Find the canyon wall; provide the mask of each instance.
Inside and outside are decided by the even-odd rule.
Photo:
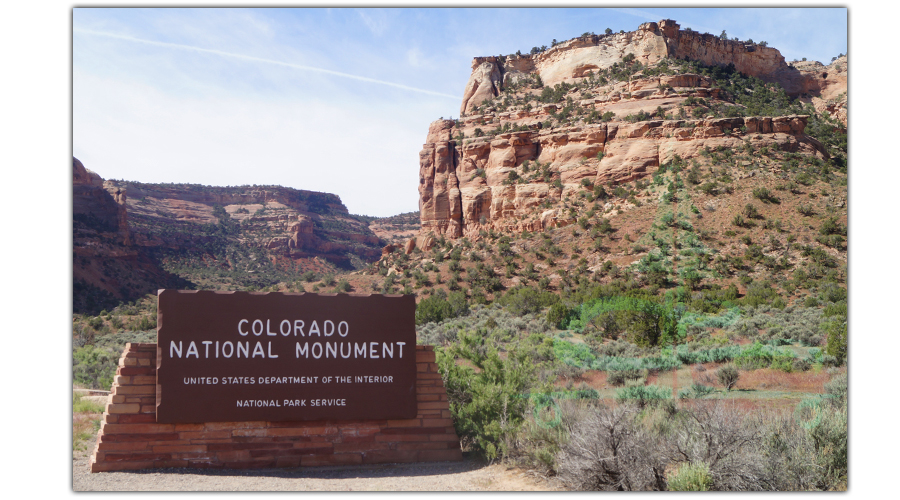
[[[483,229],[496,229],[506,231],[536,231],[572,223],[562,209],[550,206],[561,201],[563,197],[582,188],[584,178],[591,184],[611,185],[640,179],[653,174],[661,164],[671,161],[677,155],[686,160],[698,157],[705,148],[741,148],[745,141],[757,148],[766,147],[821,156],[821,146],[815,140],[803,134],[808,117],[803,115],[778,117],[715,118],[700,120],[653,120],[634,123],[608,123],[549,131],[531,131],[500,134],[491,139],[474,140],[464,145],[450,139],[456,130],[455,121],[443,120],[431,124],[427,142],[420,153],[419,207],[423,233],[429,232],[450,237],[473,236]],[[550,165],[551,170],[559,173],[559,183],[533,181],[525,183],[509,183],[510,173],[515,172],[517,177],[524,177],[523,164],[536,161]]]
[[[782,85],[789,94],[801,97],[846,124],[846,57],[827,67],[815,62],[787,64],[778,50],[748,42],[740,42],[680,29],[673,20],[643,24],[635,32],[578,37],[533,55],[476,57],[463,96],[459,120],[439,120],[431,124],[419,160],[420,241],[440,234],[448,237],[477,236],[481,230],[536,231],[574,223],[562,201],[590,184],[610,186],[651,176],[659,166],[677,157],[689,161],[709,149],[751,146],[826,157],[825,149],[816,140],[804,134],[808,115],[714,118],[695,104],[733,106],[709,78],[691,73],[647,75],[637,74],[625,81],[597,84],[590,73],[611,68],[629,54],[646,67],[665,59],[693,59],[708,65],[733,65],[737,71]],[[589,87],[572,88],[557,105],[535,102],[536,92],[516,83],[534,82],[537,74],[545,89],[560,83],[589,83]],[[633,120],[633,116],[674,115],[685,110],[701,113],[678,114],[680,119]],[[565,110],[581,118],[567,127],[557,116]],[[610,121],[585,118],[607,113],[614,117]],[[512,103],[497,104],[502,90]],[[536,176],[535,163],[545,171]],[[559,125],[548,126],[551,116]]]
[[[337,195],[274,186],[254,187],[218,187],[182,184],[150,184],[120,181],[105,181],[73,157],[73,307],[76,312],[96,312],[114,307],[121,301],[130,301],[162,288],[191,288],[191,282],[163,269],[162,261],[168,256],[193,256],[218,269],[230,269],[234,264],[224,257],[228,249],[255,254],[257,248],[270,261],[290,264],[319,259],[347,269],[379,258],[385,242],[370,230],[367,223],[350,215]]]

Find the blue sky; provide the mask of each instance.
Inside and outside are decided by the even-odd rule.
[[[429,123],[441,117],[456,117],[473,56],[505,54],[571,38],[587,31],[634,30],[641,22],[670,18],[696,30],[767,41],[789,60],[803,57],[828,63],[833,56],[847,52],[847,9],[675,9],[671,8],[563,9],[537,8],[472,9],[349,9],[248,9],[74,8],[73,13],[73,154],[103,177],[150,182],[185,182],[217,185],[274,184],[339,194],[352,213],[383,216],[417,210],[418,157]]]

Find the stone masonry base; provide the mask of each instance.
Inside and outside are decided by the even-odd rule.
[[[91,460],[91,472],[177,467],[210,468],[262,468],[462,460],[460,442],[453,426],[445,389],[436,365],[432,346],[416,346],[418,415],[414,419],[385,420],[275,422],[260,421],[177,424],[156,424],[156,343],[129,343],[121,357]]]

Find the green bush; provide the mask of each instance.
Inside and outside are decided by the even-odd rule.
[[[607,299],[599,299],[582,304],[573,314],[573,318],[569,321],[567,327],[580,333],[584,332],[589,325],[593,329],[612,329],[626,333],[634,344],[645,346],[652,346],[664,344],[675,338],[679,313],[670,306],[659,302],[657,299],[645,299],[629,297],[614,297]]]
[[[627,369],[625,370],[611,370],[607,372],[607,382],[614,386],[620,386],[625,384],[629,380],[639,380],[648,376],[649,370]]]
[[[833,407],[843,407],[847,404],[848,392],[848,378],[846,373],[843,373],[836,376],[824,385],[825,393]]]
[[[691,462],[680,467],[671,477],[667,478],[668,491],[709,491],[713,483],[709,471],[709,466],[705,463],[701,462],[695,464]]]
[[[732,325],[739,320],[741,316],[741,312],[739,307],[732,307],[718,315],[699,314],[695,312],[687,312],[683,314],[679,320],[677,327],[678,331],[678,335],[681,339],[686,336],[689,329],[696,331],[709,328],[721,329]],[[715,299],[720,297],[710,297],[707,295],[714,295],[711,290],[704,294],[703,300]],[[736,289],[734,297],[730,297],[732,301],[736,296]],[[727,300],[729,297],[721,297]]]
[[[733,360],[740,355],[742,348],[738,345],[731,345],[707,349],[697,350],[691,351],[689,346],[682,344],[677,347],[675,351],[675,355],[681,363],[686,364],[710,363],[713,362],[719,363]]]
[[[814,214],[814,210],[812,206],[813,205],[808,204],[804,205],[805,204],[800,204],[797,208],[798,213],[805,216],[810,216]]]
[[[826,351],[828,355],[834,357],[838,365],[843,364],[847,357],[848,339],[847,304],[845,300],[834,304],[830,305],[825,308],[825,316],[831,320],[822,324],[827,340],[827,344]]]
[[[713,387],[704,385],[699,383],[692,383],[691,389],[696,397],[701,398],[707,395],[711,394],[716,391]]]
[[[842,226],[835,217],[828,217],[822,224],[819,231],[821,235],[846,235],[847,231],[846,227]]]
[[[635,386],[627,387],[617,390],[615,399],[619,402],[633,402],[642,408],[649,405],[655,405],[661,402],[672,398],[672,389],[649,384],[648,386]]]
[[[846,377],[837,379],[835,384],[827,388],[838,393],[837,398],[830,392],[827,398],[818,397],[803,400],[796,408],[795,417],[812,441],[816,465],[820,471],[818,477],[818,487],[824,490],[847,481],[848,468],[848,416],[846,402]]]
[[[76,384],[89,388],[109,390],[114,379],[120,353],[108,348],[103,348],[87,345],[73,351],[73,377]]]
[[[752,193],[754,197],[766,203],[777,203],[778,199],[774,195],[768,188],[761,187],[753,189]]]
[[[522,286],[511,289],[497,301],[501,305],[507,308],[513,314],[519,316],[538,312],[544,308],[559,303],[559,295],[550,292],[538,290],[527,286]]]
[[[543,339],[551,340],[544,333],[551,329],[544,317],[533,315],[528,315],[521,317],[514,316],[505,309],[496,304],[487,307],[477,304],[463,314],[439,323],[428,323],[417,327],[418,342],[431,345],[445,345],[456,340],[460,332],[473,330],[482,332],[485,336],[497,335],[506,338],[515,338],[526,339],[533,335],[539,336]],[[545,356],[549,359],[553,357],[552,349],[548,344]],[[454,294],[451,292],[448,302],[454,303]],[[464,292],[458,292],[458,296],[464,296]]]
[[[758,341],[750,346],[742,350],[741,354],[735,358],[735,364],[738,368],[746,370],[751,370],[769,367],[786,371],[791,371],[793,361],[796,356],[791,351],[783,350],[768,345],[764,345]]]
[[[75,392],[73,395],[73,413],[102,413],[106,410],[104,404],[97,403],[88,399],[84,399],[83,394],[79,392]]]
[[[547,320],[550,324],[557,328],[562,328],[563,323],[567,320],[570,313],[569,308],[558,302],[552,305],[548,311]]]
[[[438,289],[432,296],[422,300],[417,304],[416,311],[416,325],[423,325],[430,322],[439,323],[447,319],[453,318],[467,314],[468,308],[464,292],[451,292],[449,296],[442,289]]]
[[[474,451],[490,459],[506,456],[509,452],[512,440],[516,435],[524,420],[530,400],[519,396],[530,390],[535,381],[537,367],[523,350],[514,349],[509,351],[502,358],[498,348],[485,344],[485,338],[469,331],[459,335],[459,342],[448,349],[437,349],[437,361],[447,391],[450,408],[456,430],[462,441]],[[475,367],[457,364],[457,359],[465,359]]]

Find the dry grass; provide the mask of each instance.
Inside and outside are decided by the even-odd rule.
[[[823,371],[816,372],[812,371],[788,373],[777,369],[766,368],[750,371],[741,371],[735,390],[770,390],[809,393],[824,393],[824,384],[830,380],[830,375]],[[702,364],[704,371],[692,370],[692,382],[713,386],[720,389],[725,389],[717,380],[715,370],[722,365],[715,363]]]
[[[601,389],[607,386],[607,373],[604,371],[589,370],[584,372],[576,379],[576,383],[581,382],[595,389]]]
[[[815,373],[811,371],[789,373],[769,368],[765,368],[751,371],[741,372],[736,388],[740,389],[763,390],[776,390],[794,391],[808,393],[824,393],[824,384],[831,378],[826,372],[822,371]]]
[[[718,381],[715,371],[721,365],[718,363],[705,363],[698,365],[693,365],[691,372],[691,383],[697,383],[722,389],[725,389]],[[702,366],[702,369],[698,369],[698,366]]]
[[[101,405],[83,397],[80,393],[73,394],[73,425],[72,430],[73,450],[86,450],[85,442],[98,430],[104,407]]]
[[[99,424],[99,414],[83,413],[73,413],[73,420],[72,434],[73,438],[73,450],[85,451],[86,447],[85,441],[89,440],[94,433],[97,432],[97,424]]]
[[[795,409],[801,398],[791,398],[753,399],[741,397],[728,397],[727,395],[725,399],[716,399],[719,401],[726,401],[726,407],[747,415],[756,414],[791,414]],[[694,408],[705,401],[709,401],[709,399],[685,399],[678,402],[679,406],[683,408]]]

